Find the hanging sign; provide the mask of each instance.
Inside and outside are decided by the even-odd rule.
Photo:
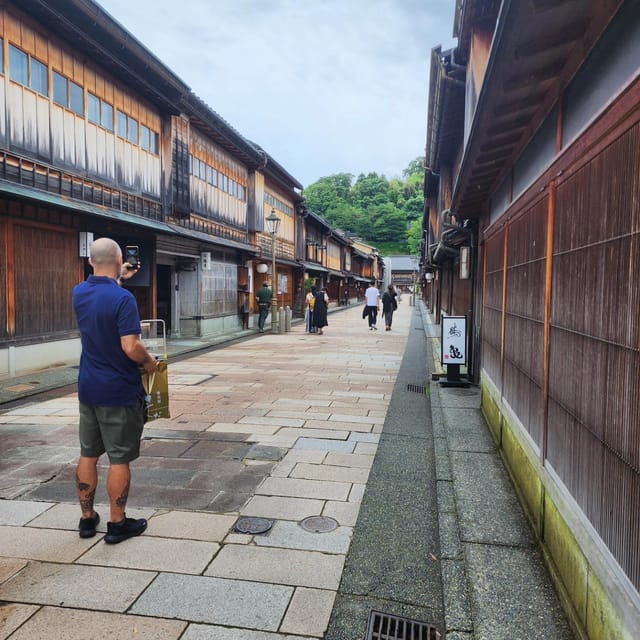
[[[466,316],[443,316],[441,323],[441,361],[443,365],[452,364],[462,365],[466,364]]]

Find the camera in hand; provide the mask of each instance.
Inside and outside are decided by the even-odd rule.
[[[130,245],[125,247],[125,251],[124,262],[128,264],[126,264],[126,268],[130,270],[138,269],[139,263],[139,247],[137,246]]]

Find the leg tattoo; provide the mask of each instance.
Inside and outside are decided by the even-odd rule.
[[[94,503],[96,488],[91,489],[91,485],[85,482],[82,482],[76,472],[76,480],[79,500],[82,511],[85,513],[93,512]]]
[[[116,505],[120,508],[125,508],[128,499],[128,495],[130,486],[130,482],[128,482],[123,490],[121,495],[116,498]]]

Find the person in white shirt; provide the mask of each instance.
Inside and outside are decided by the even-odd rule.
[[[365,298],[366,308],[365,306],[366,317],[368,318],[369,330],[377,330],[376,325],[380,299],[380,293],[375,285],[375,281],[372,281],[370,285],[365,292]]]

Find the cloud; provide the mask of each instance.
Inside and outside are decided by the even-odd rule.
[[[430,49],[436,45],[451,46],[454,0],[228,0],[183,0],[182,4],[167,0],[102,0],[102,6],[192,88],[194,92],[241,133],[261,145],[305,185],[322,176],[340,172],[358,173],[379,172],[391,177],[399,174],[410,161],[424,153]]]

